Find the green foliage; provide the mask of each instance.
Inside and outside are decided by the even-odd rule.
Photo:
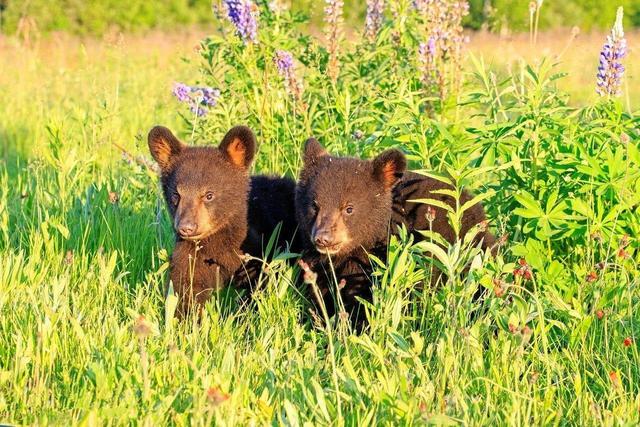
[[[540,19],[540,29],[567,28],[577,26],[583,30],[604,29],[609,29],[615,20],[615,11],[618,6],[624,6],[626,17],[626,26],[640,27],[640,2],[636,0],[622,0],[612,3],[595,0],[552,1],[548,0],[542,3]],[[505,26],[512,30],[520,31],[529,29],[529,2],[518,0],[470,0],[471,14],[467,22],[471,28],[478,29],[485,23],[491,28],[499,29]]]
[[[170,0],[153,2],[142,0],[121,1],[117,0],[4,0],[6,4],[0,31],[9,34],[14,33],[21,17],[28,16],[34,19],[40,32],[65,31],[73,33],[100,35],[112,28],[128,31],[155,28],[166,29],[192,24],[208,24],[212,21],[211,0]],[[540,29],[563,28],[577,26],[584,30],[609,29],[615,17],[615,6],[600,0],[570,0],[561,2],[547,1],[543,3],[540,21]],[[470,29],[480,29],[484,25],[497,30],[505,26],[515,31],[529,30],[528,2],[523,0],[470,0],[470,14],[464,24]],[[366,11],[365,1],[345,0],[345,19],[352,27],[362,27]],[[291,9],[295,12],[302,12],[310,14],[315,25],[321,24],[324,3],[307,0],[292,0]],[[626,14],[626,26],[640,27],[640,2],[636,0],[621,0],[614,5],[624,6]]]
[[[259,45],[244,46],[225,21],[221,33],[203,41],[198,79],[190,64],[174,62],[177,52],[112,47],[105,52],[81,51],[75,66],[46,62],[33,51],[17,48],[14,56],[5,56],[0,82],[0,378],[0,421],[24,424],[209,424],[480,425],[612,424],[640,424],[639,284],[640,152],[639,117],[611,99],[578,108],[555,86],[561,77],[552,63],[515,67],[510,74],[497,75],[479,59],[468,67],[468,80],[445,101],[426,97],[415,54],[423,35],[418,20],[387,21],[374,45],[359,41],[342,44],[340,73],[335,84],[326,76],[328,54],[321,43],[292,29],[304,19],[297,14],[271,15],[262,8]],[[370,330],[355,336],[339,318],[319,327],[309,320],[307,290],[296,285],[297,270],[287,264],[283,253],[268,265],[250,305],[229,290],[214,296],[199,321],[177,322],[171,318],[177,300],[162,292],[172,243],[171,228],[157,186],[157,176],[147,168],[146,131],[157,122],[173,127],[188,143],[216,144],[231,124],[249,123],[260,136],[256,173],[298,174],[302,141],[313,134],[333,152],[369,157],[392,145],[408,152],[413,168],[452,183],[455,200],[468,188],[487,206],[491,229],[501,241],[494,257],[480,251],[468,238],[450,245],[426,229],[424,242],[416,243],[403,232],[393,238],[386,259],[376,260],[374,300],[368,307]],[[218,86],[223,95],[206,118],[196,118],[168,95],[174,80]],[[288,92],[271,58],[277,49],[289,49],[297,60],[296,76],[305,84],[299,101]],[[467,205],[458,202],[447,216],[456,228]],[[450,273],[434,285],[434,264]],[[125,161],[115,143],[128,149]]]
[[[7,7],[3,14],[3,24],[1,31],[8,34],[14,33],[19,25],[19,21],[24,15],[33,18],[40,32],[65,31],[77,34],[85,34],[100,35],[113,28],[126,31],[155,28],[168,29],[190,24],[196,24],[210,22],[212,14],[210,0],[165,0],[161,1],[131,0],[125,2],[117,0],[7,0]]]

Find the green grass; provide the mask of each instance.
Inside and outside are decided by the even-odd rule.
[[[10,45],[0,53],[0,261],[0,421],[24,424],[216,424],[475,425],[630,425],[640,422],[639,326],[638,209],[630,203],[638,197],[637,116],[608,110],[569,111],[557,105],[544,68],[536,70],[538,81],[514,80],[503,86],[476,84],[468,91],[475,104],[467,110],[456,108],[432,121],[415,105],[417,88],[387,77],[406,70],[374,56],[363,58],[383,70],[373,78],[354,66],[344,72],[359,87],[335,91],[312,68],[323,61],[310,52],[304,76],[312,102],[306,114],[295,115],[271,68],[263,73],[271,91],[260,92],[248,76],[258,76],[251,59],[267,53],[243,50],[237,43],[217,52],[212,66],[184,63],[179,57],[196,58],[191,49],[198,37],[168,38],[157,35],[111,43],[50,42],[33,51]],[[169,96],[172,81],[226,82],[223,105],[196,129],[202,143],[212,143],[232,122],[252,122],[262,139],[257,172],[297,173],[301,139],[313,131],[338,152],[369,155],[387,145],[403,145],[415,167],[446,168],[475,191],[494,191],[487,205],[495,234],[511,236],[497,259],[475,258],[480,268],[435,290],[419,286],[428,274],[427,260],[418,247],[395,242],[379,276],[369,333],[352,335],[341,323],[333,328],[314,327],[309,321],[306,292],[295,285],[295,271],[280,260],[272,262],[251,307],[242,306],[232,293],[223,293],[209,304],[200,322],[177,323],[163,316],[176,301],[164,298],[163,287],[172,234],[154,174],[141,164],[124,161],[114,142],[147,159],[145,134],[152,125],[162,122],[190,141],[189,125],[177,113],[188,113]],[[532,283],[513,279],[512,273],[520,257],[535,269]],[[453,248],[439,260],[456,271],[465,268]],[[631,235],[630,260],[615,256],[624,233]],[[348,136],[357,128],[380,137],[373,142],[355,142]],[[600,260],[609,264],[593,284],[584,279]],[[472,294],[481,283],[490,293],[482,302],[472,302]],[[504,166],[499,170],[481,170],[491,157]],[[505,295],[494,291],[493,278],[501,278]],[[631,135],[625,150],[619,142],[622,129]],[[556,205],[547,186],[562,191]],[[379,83],[382,88],[369,100],[363,88],[373,91]],[[588,236],[596,230],[602,234],[601,243]],[[614,223],[601,217],[615,211]],[[563,147],[584,144],[583,151]],[[518,157],[522,165],[507,168]]]

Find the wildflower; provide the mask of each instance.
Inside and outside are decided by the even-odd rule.
[[[119,200],[119,196],[118,193],[109,191],[111,192],[108,193],[109,202],[112,204],[117,204]]]
[[[230,395],[227,393],[222,392],[219,388],[215,387],[209,387],[206,392],[206,397],[209,404],[213,406],[217,406],[229,399]]]
[[[421,68],[422,79],[423,83],[429,86],[437,84],[438,71],[436,67],[436,54],[437,56],[436,40],[432,35],[426,43],[420,43],[418,50],[418,55]]]
[[[586,277],[586,281],[589,283],[591,283],[595,282],[598,278],[597,272],[592,270],[592,271],[589,272]]]
[[[610,371],[609,374],[610,381],[611,381],[615,388],[619,386],[619,379],[617,373],[614,371]]]
[[[602,320],[604,316],[604,311],[600,309],[596,311],[596,315],[599,320]]]
[[[134,333],[141,339],[145,338],[149,336],[153,333],[153,327],[146,319],[142,314],[136,320],[134,324],[133,329]]]
[[[179,102],[189,102],[191,98],[190,97],[191,88],[185,84],[177,82],[174,84],[174,88],[172,92],[174,96],[178,99]]]
[[[188,104],[192,113],[197,116],[201,117],[207,114],[210,108],[215,107],[218,103],[220,96],[220,90],[208,87],[189,86],[183,83],[175,83],[174,85],[173,94],[179,102]]]
[[[617,252],[617,256],[622,259],[626,259],[630,257],[630,254],[626,251],[624,247],[620,247],[618,251]]]
[[[427,206],[427,212],[425,213],[425,217],[429,223],[432,223],[436,218],[436,213],[435,209],[431,206]]]
[[[623,145],[627,145],[630,141],[630,138],[628,134],[623,132],[620,136],[620,141]]]
[[[625,347],[629,347],[631,346],[633,342],[631,337],[626,337],[623,341],[624,348]]]
[[[520,259],[518,262],[520,266],[515,269],[513,273],[515,278],[516,277],[520,276],[522,277],[526,280],[531,280],[532,278],[532,272],[530,267],[524,259]]]
[[[303,88],[303,84],[297,77],[295,73],[295,66],[292,54],[290,52],[282,50],[277,50],[274,55],[273,60],[277,68],[278,72],[284,81],[286,90],[296,101],[301,103],[303,107],[306,107],[302,101]]]
[[[327,71],[329,78],[335,83],[337,80],[339,69],[338,55],[339,53],[339,43],[341,36],[341,27],[344,2],[341,0],[325,0],[326,6],[324,10],[326,27],[325,32],[328,44],[329,60]]]
[[[308,285],[312,285],[316,283],[317,277],[317,273],[313,272],[310,267],[308,263],[307,263],[301,259],[297,262],[303,271],[303,279],[304,283]]]
[[[619,7],[617,13],[616,21],[612,29],[611,34],[607,36],[606,41],[601,51],[596,82],[596,92],[601,96],[616,96],[620,95],[620,87],[625,69],[621,61],[626,56],[627,50],[627,43],[625,38],[622,24],[623,14],[623,8]]]
[[[384,0],[367,0],[367,9],[365,25],[365,35],[371,43],[374,41],[382,25],[384,8]]]
[[[257,39],[257,20],[259,13],[257,6],[250,0],[223,0],[229,21],[236,27],[236,33],[238,34],[245,44],[253,42],[255,43]]]

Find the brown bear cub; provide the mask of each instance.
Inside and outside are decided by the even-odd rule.
[[[284,247],[287,241],[294,241],[297,226],[295,218],[294,196],[295,182],[291,179],[260,176],[250,177],[248,171],[255,154],[256,142],[253,132],[245,126],[234,127],[226,135],[218,147],[185,146],[166,127],[156,126],[149,132],[148,141],[150,151],[160,168],[161,182],[165,200],[172,218],[176,241],[170,264],[170,279],[179,298],[178,316],[183,317],[194,303],[201,308],[213,291],[220,290],[232,281],[237,287],[248,288],[260,272],[261,263],[257,261],[243,262],[245,253],[260,259],[263,255],[263,249],[277,226],[281,224],[277,246]]]
[[[454,198],[431,192],[449,187],[440,181],[412,172],[406,172],[406,159],[401,151],[394,149],[387,150],[371,161],[348,157],[335,157],[326,152],[316,139],[311,138],[304,144],[303,167],[296,190],[296,212],[305,251],[303,260],[317,276],[318,288],[330,317],[335,312],[332,282],[337,282],[345,309],[357,330],[361,328],[365,319],[364,309],[356,298],[372,301],[371,274],[372,270],[368,253],[384,259],[386,255],[389,234],[397,231],[397,225],[402,224],[419,239],[423,238],[416,230],[429,230],[426,214],[429,205],[409,202],[413,199],[432,198],[454,206]],[[432,229],[450,242],[454,242],[455,234],[448,222],[444,209],[432,205],[435,212]],[[464,213],[461,233],[462,237],[474,226],[485,220],[484,210],[479,203]],[[489,232],[480,232],[477,237],[483,248],[490,247],[495,240]],[[462,198],[463,203],[471,199],[470,194],[465,193]]]

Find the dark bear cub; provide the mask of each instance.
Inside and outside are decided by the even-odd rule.
[[[420,240],[423,236],[415,231],[430,229],[425,213],[430,205],[408,202],[412,199],[433,198],[453,206],[455,202],[452,197],[431,192],[449,187],[445,184],[432,178],[406,171],[406,159],[402,152],[395,149],[387,150],[371,161],[348,157],[336,157],[327,153],[317,140],[312,138],[305,143],[302,169],[296,191],[296,213],[305,248],[303,259],[318,276],[317,284],[330,317],[336,312],[331,283],[337,280],[341,298],[353,324],[359,329],[365,319],[365,313],[356,297],[371,301],[372,293],[370,276],[372,269],[368,254],[385,259],[389,234],[397,231],[398,225],[403,224]],[[454,242],[455,234],[448,222],[446,212],[441,207],[431,206],[435,213],[432,229],[450,242]],[[465,212],[461,232],[462,237],[474,226],[485,220],[484,209],[478,204]],[[477,238],[484,248],[490,246],[494,240],[489,232],[480,232]],[[472,198],[466,192],[461,199],[463,203]]]
[[[248,288],[259,272],[261,263],[257,261],[243,262],[245,253],[261,259],[264,246],[277,226],[281,224],[278,246],[284,246],[287,241],[293,241],[297,227],[294,212],[294,196],[295,182],[290,179],[261,176],[249,177],[248,170],[255,155],[256,143],[254,133],[245,126],[234,127],[226,135],[218,147],[189,147],[182,143],[166,127],[156,126],[149,132],[148,141],[150,151],[160,168],[162,188],[176,235],[176,242],[170,264],[170,279],[179,298],[178,315],[183,317],[193,304],[200,306],[208,299],[213,291],[220,290],[232,280],[236,286]]]

